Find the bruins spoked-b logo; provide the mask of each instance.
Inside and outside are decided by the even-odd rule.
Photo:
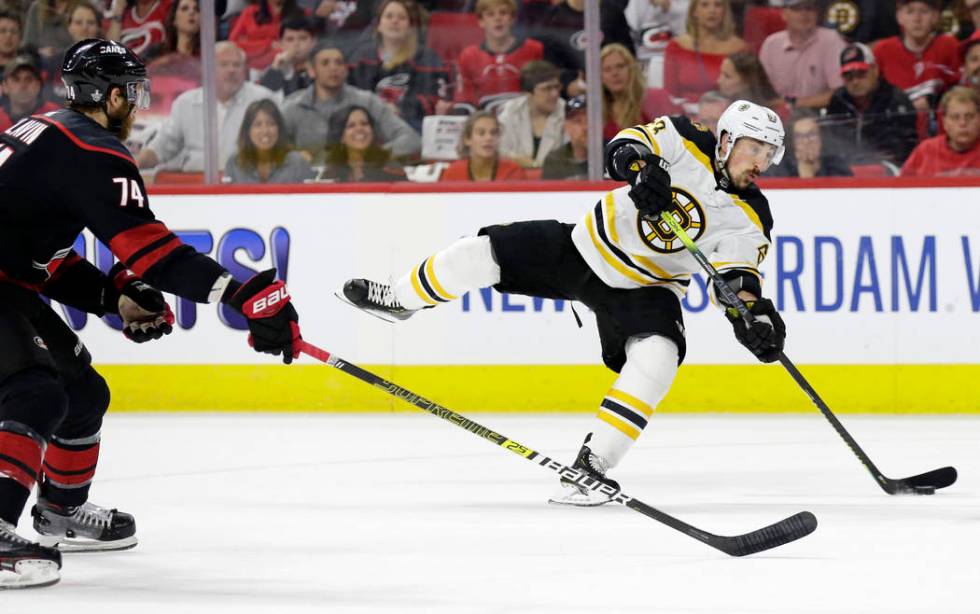
[[[681,227],[691,236],[692,240],[696,241],[705,233],[706,226],[704,210],[698,201],[687,191],[673,187],[673,205],[670,211]],[[679,251],[684,249],[684,245],[665,222],[659,219],[655,222],[638,217],[638,232],[647,246],[659,253],[670,253]]]

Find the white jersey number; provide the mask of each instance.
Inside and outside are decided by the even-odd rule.
[[[111,180],[120,186],[121,191],[120,200],[120,207],[126,208],[131,201],[135,201],[138,208],[143,208],[145,205],[145,199],[143,194],[137,181],[126,177],[116,177]]]

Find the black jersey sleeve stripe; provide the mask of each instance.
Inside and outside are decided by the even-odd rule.
[[[596,232],[605,245],[613,254],[618,259],[625,265],[633,269],[646,277],[656,281],[674,283],[684,283],[680,281],[668,279],[657,276],[632,261],[627,254],[617,247],[608,237],[606,233],[602,203],[601,201],[596,204],[594,212],[596,223]]]

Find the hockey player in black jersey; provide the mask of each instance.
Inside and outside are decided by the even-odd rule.
[[[60,579],[60,550],[99,550],[128,548],[136,544],[134,517],[87,501],[98,458],[102,418],[110,399],[105,380],[93,369],[88,351],[66,324],[41,300],[41,295],[96,315],[119,314],[127,337],[141,343],[171,332],[173,318],[160,291],[200,302],[223,302],[241,311],[248,321],[250,343],[257,351],[280,355],[287,364],[298,355],[299,319],[282,282],[269,269],[240,284],[220,265],[181,242],[151,211],[143,182],[129,151],[122,145],[138,109],[148,108],[150,92],[143,61],[118,42],[87,38],[67,50],[62,70],[68,108],[23,119],[0,136],[0,589],[51,584]],[[113,252],[120,262],[106,275],[71,250],[76,237],[86,227]],[[50,547],[23,539],[14,531],[32,489],[39,480],[38,500],[32,511],[35,529]]]

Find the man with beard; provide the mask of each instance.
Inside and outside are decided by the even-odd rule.
[[[41,295],[100,317],[109,314],[121,316],[124,335],[137,343],[157,339],[172,330],[173,317],[160,290],[198,302],[224,302],[246,317],[252,346],[259,352],[281,355],[287,364],[298,355],[298,317],[282,282],[274,280],[275,269],[259,273],[244,283],[236,282],[222,266],[183,243],[153,215],[135,162],[122,143],[133,123],[136,110],[149,107],[149,84],[142,60],[118,42],[87,38],[68,49],[62,69],[68,108],[23,119],[0,136],[0,443],[0,589],[50,585],[60,580],[60,551],[118,550],[136,546],[135,521],[131,515],[89,503],[88,494],[98,461],[102,420],[110,400],[106,381],[91,367],[91,357],[81,341],[42,299]],[[71,249],[78,235],[86,227],[121,261],[105,274]],[[20,537],[14,529],[35,484],[39,486],[37,503],[31,511],[41,544]]]

